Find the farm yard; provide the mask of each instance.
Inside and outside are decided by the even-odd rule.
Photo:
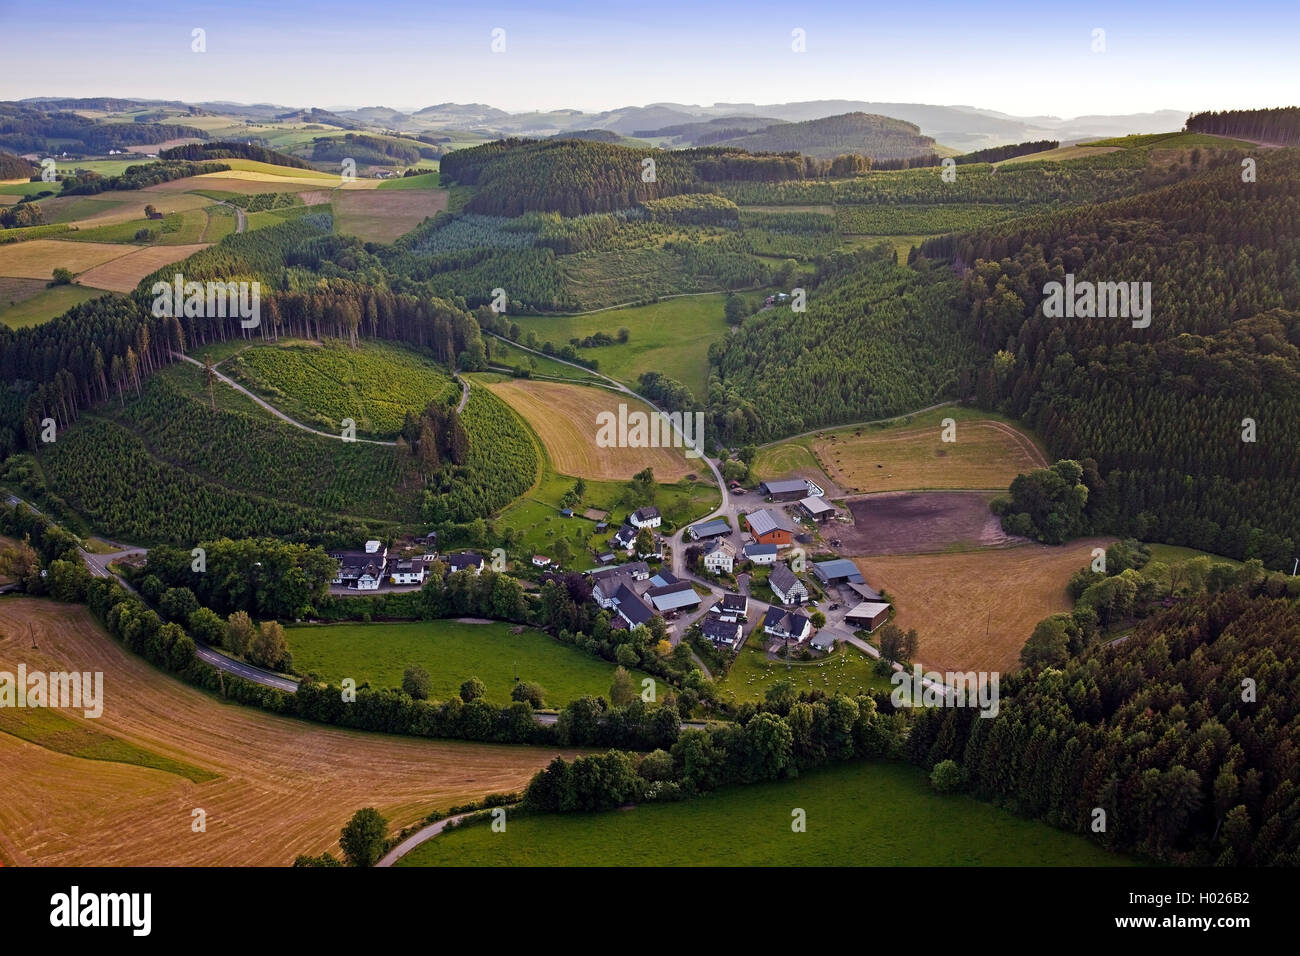
[[[925,667],[938,670],[978,670],[1008,672],[1019,669],[1019,651],[1039,621],[1054,613],[1071,610],[1072,605],[1065,587],[1071,575],[1092,562],[1092,549],[1109,547],[1114,538],[1078,539],[1057,547],[1030,543],[1021,546],[948,554],[914,554],[856,558],[855,563],[871,585],[886,592],[898,610],[893,623],[904,629],[916,628],[919,638],[918,659]]]
[[[546,690],[546,706],[557,709],[584,695],[608,697],[616,665],[599,659],[538,631],[501,622],[472,623],[449,620],[435,622],[311,625],[285,629],[296,671],[336,683],[347,676],[376,688],[400,688],[405,669],[414,663],[424,667],[431,677],[430,699],[445,700],[458,695],[462,681],[475,676],[485,683],[487,700],[502,706],[509,704],[515,680],[539,684]],[[636,671],[637,684],[646,675]]]
[[[843,542],[842,553],[850,556],[904,554],[953,551],[995,547],[1019,540],[1003,531],[1000,518],[990,511],[989,504],[994,494],[979,492],[890,492],[853,499],[848,504],[854,524],[836,527],[836,532]]]
[[[802,774],[797,779],[728,789],[678,803],[652,804],[598,814],[549,814],[511,819],[504,834],[480,823],[449,830],[423,843],[397,862],[397,866],[729,866],[825,866],[828,862],[857,866],[1131,866],[1131,861],[1092,844],[1083,838],[1010,813],[964,795],[939,795],[932,790],[922,769],[899,763],[857,761]],[[791,833],[791,810],[794,806],[807,811],[807,832]]]
[[[679,448],[599,448],[596,443],[598,429],[597,415],[610,411],[617,417],[620,402],[627,405],[629,415],[637,411],[653,414],[648,406],[629,396],[599,388],[530,380],[497,381],[488,387],[522,416],[539,436],[556,471],[562,474],[600,480],[626,480],[646,467],[653,468],[657,480],[671,482],[704,469],[704,465],[692,463]]]
[[[318,726],[223,702],[165,675],[109,638],[82,607],[33,598],[0,599],[0,666],[12,671],[21,660],[31,669],[103,671],[105,700],[102,718],[87,722],[79,712],[58,712],[76,729],[35,720],[0,736],[0,855],[6,865],[287,865],[300,853],[338,852],[337,833],[358,806],[375,806],[398,828],[416,822],[433,810],[521,787],[555,755],[548,749],[392,737]],[[191,832],[193,808],[206,810],[206,833]],[[40,650],[31,649],[27,626],[32,625]]]

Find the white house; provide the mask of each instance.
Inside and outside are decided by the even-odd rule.
[[[410,560],[395,560],[389,563],[389,578],[392,584],[399,585],[422,584],[426,576],[425,563],[422,559],[414,559]]]
[[[789,611],[774,606],[769,608],[764,618],[764,633],[784,640],[786,639],[802,642],[811,633],[811,623],[807,617],[795,611]]]
[[[742,621],[746,619],[748,610],[748,596],[740,594],[727,593],[723,595],[722,599],[709,608],[710,614],[715,615],[721,620],[731,622]]]
[[[549,567],[553,561],[548,556],[542,555],[534,555],[531,560],[533,565],[542,568]]]
[[[655,528],[660,526],[662,521],[661,515],[657,507],[650,506],[638,509],[629,516],[628,522],[637,529],[646,528]]]
[[[776,564],[778,554],[778,546],[769,544],[750,544],[744,547],[744,557],[753,564],[763,566]]]
[[[728,543],[720,539],[715,539],[702,556],[702,562],[705,568],[715,574],[730,573],[734,570],[735,556],[735,549]]]
[[[773,593],[781,604],[790,605],[797,605],[808,601],[809,597],[806,585],[784,564],[775,564],[772,570],[768,582]]]
[[[446,563],[451,573],[468,569],[477,575],[483,570],[484,560],[482,556],[473,552],[461,552],[448,555]]]

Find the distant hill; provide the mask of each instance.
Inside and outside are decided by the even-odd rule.
[[[719,141],[714,145],[739,147],[752,152],[779,152],[796,151],[806,155],[826,159],[845,154],[869,155],[873,160],[904,159],[934,153],[938,145],[932,137],[922,135],[917,125],[885,116],[854,112],[841,115],[801,122],[780,123],[754,132]]]
[[[633,135],[640,137],[665,137],[671,140],[671,145],[694,146],[710,145],[737,136],[758,131],[783,122],[770,117],[742,116],[737,115],[720,117],[703,121],[679,124],[654,130],[636,130]]]

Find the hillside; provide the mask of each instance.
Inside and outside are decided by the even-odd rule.
[[[841,115],[801,122],[783,123],[742,135],[718,141],[716,145],[731,146],[757,152],[776,152],[795,151],[811,156],[828,159],[842,154],[851,153],[868,156],[875,160],[907,159],[935,153],[937,144],[932,137],[921,135],[919,128],[914,124],[884,116],[861,113],[848,113]]]

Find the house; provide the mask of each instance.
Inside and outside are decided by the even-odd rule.
[[[340,567],[332,583],[359,590],[378,590],[384,576],[384,562],[370,555],[354,553],[344,553],[341,555],[332,555],[340,560]]]
[[[623,585],[615,595],[615,602],[618,615],[626,622],[629,627],[634,627],[648,623],[656,614],[630,587]]]
[[[642,528],[655,528],[661,525],[662,519],[658,508],[650,506],[638,509],[629,516],[628,523],[638,530]]]
[[[718,645],[726,645],[735,646],[740,639],[742,632],[742,625],[734,620],[726,620],[719,617],[710,616],[700,623],[703,636]]]
[[[485,563],[482,556],[473,552],[459,552],[448,555],[446,562],[450,573],[467,570],[471,571],[476,575],[482,572]]]
[[[809,598],[807,588],[785,564],[779,563],[773,566],[768,583],[773,593],[781,604],[790,605],[797,605],[806,602]]]
[[[638,529],[629,524],[625,524],[620,529],[610,540],[611,547],[630,552],[635,542]]]
[[[750,544],[745,547],[743,553],[745,558],[755,565],[771,565],[776,563],[778,552],[777,546],[768,544]]]
[[[545,568],[551,565],[552,561],[548,556],[542,555],[533,555],[531,560],[533,565],[541,568]]]
[[[837,513],[835,508],[827,502],[824,497],[811,495],[799,500],[797,505],[802,512],[815,521],[823,522],[831,518]]]
[[[426,574],[425,563],[423,559],[397,559],[389,563],[388,573],[390,582],[396,585],[422,584]]]
[[[652,588],[645,593],[645,597],[650,600],[654,607],[661,613],[696,607],[700,604],[700,598],[689,582],[680,581],[675,584]]]
[[[887,621],[891,605],[887,603],[865,601],[860,603],[846,613],[845,622],[851,626],[872,632]]]
[[[715,574],[726,573],[733,573],[736,554],[734,547],[722,540],[714,540],[702,556],[702,563],[706,569]]]
[[[826,630],[822,630],[813,636],[809,642],[811,647],[816,650],[827,652],[833,650],[836,640],[835,636],[830,632]]]
[[[709,611],[711,615],[716,615],[720,620],[741,621],[747,618],[748,608],[748,599],[746,595],[728,593],[724,595],[722,599],[710,607]]]
[[[627,572],[617,571],[611,574],[604,574],[594,580],[592,587],[592,596],[598,605],[606,609],[613,609],[616,604],[616,594],[624,587],[631,587],[634,579]]]
[[[688,527],[687,532],[693,540],[700,540],[728,535],[732,530],[725,520],[715,519],[710,521]]]
[[[767,509],[759,509],[744,516],[747,527],[755,543],[777,545],[778,547],[789,546],[793,540],[793,532],[783,514]]]
[[[589,572],[589,578],[595,583],[601,577],[618,572],[626,573],[635,581],[647,580],[650,576],[650,570],[648,564],[643,561],[636,561],[612,567],[599,569]]]
[[[775,501],[796,500],[804,497],[809,494],[808,488],[805,480],[796,478],[760,482],[759,487],[759,492]]]
[[[809,634],[811,630],[811,623],[808,618],[800,613],[783,609],[774,606],[769,608],[764,618],[763,625],[765,633],[783,640],[793,640],[801,643]]]
[[[812,572],[823,585],[828,586],[843,584],[865,584],[864,579],[857,567],[851,560],[841,558],[819,562],[814,562],[812,566]]]

